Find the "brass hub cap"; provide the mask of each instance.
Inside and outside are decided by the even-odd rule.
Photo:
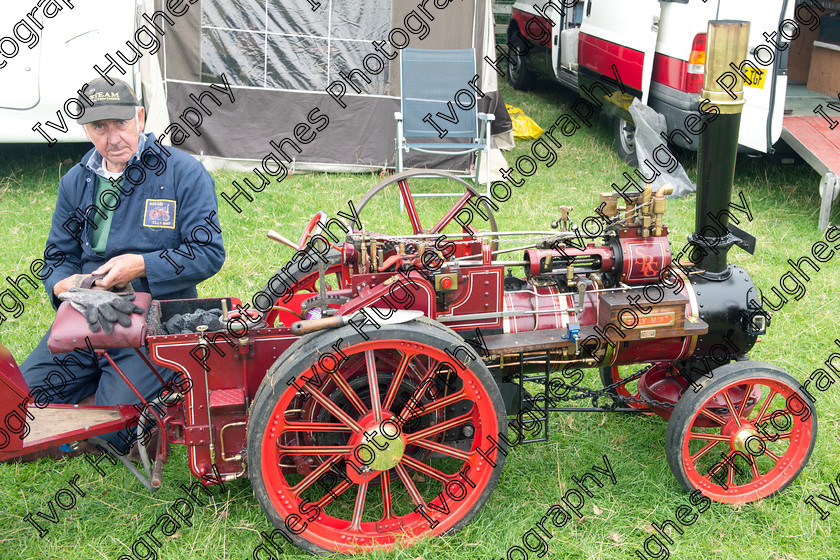
[[[759,432],[754,427],[745,427],[745,428],[738,430],[734,435],[732,439],[732,447],[736,450],[743,453],[752,455],[753,453],[748,450],[748,440],[753,437],[759,438]]]
[[[379,426],[366,430],[360,444],[365,446],[364,457],[366,462],[371,452],[374,457],[368,463],[369,467],[377,471],[384,471],[395,467],[402,459],[405,449],[405,442],[399,431],[393,423],[386,423]]]

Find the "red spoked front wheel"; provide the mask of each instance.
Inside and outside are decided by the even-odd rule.
[[[812,402],[796,380],[779,368],[760,362],[735,362],[713,370],[713,378],[702,381],[699,393],[689,388],[677,404],[667,426],[666,439],[666,453],[671,471],[687,491],[700,490],[702,494],[718,502],[731,503],[745,503],[773,495],[788,486],[806,465],[814,446],[817,432],[816,411]]]
[[[505,410],[499,390],[484,364],[455,333],[423,319],[399,325],[382,325],[378,330],[369,325],[360,333],[351,326],[305,336],[280,357],[265,378],[254,399],[248,429],[249,476],[263,510],[275,526],[290,536],[298,546],[313,552],[338,551],[346,553],[409,544],[422,536],[456,532],[480,510],[494,488],[505,458],[493,442],[506,435]]]

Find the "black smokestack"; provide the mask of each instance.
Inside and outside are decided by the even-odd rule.
[[[741,240],[729,231],[728,207],[731,200],[737,152],[740,121],[743,104],[743,79],[740,73],[734,70],[746,60],[750,23],[742,21],[710,21],[707,34],[704,81],[701,97],[701,112],[717,114],[699,137],[697,197],[694,235],[688,239],[705,253],[698,265],[712,275],[725,275],[727,268],[727,250]]]

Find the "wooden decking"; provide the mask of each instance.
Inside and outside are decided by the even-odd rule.
[[[122,420],[120,414],[112,408],[103,407],[99,409],[53,408],[39,409],[31,406],[27,411],[36,418],[29,421],[30,432],[24,440],[25,445],[49,438],[84,430],[88,428],[109,422]]]

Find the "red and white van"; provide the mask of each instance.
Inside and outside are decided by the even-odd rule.
[[[628,162],[635,162],[632,119],[627,109],[634,96],[665,116],[672,144],[685,148],[697,150],[696,132],[686,127],[698,114],[698,98],[702,87],[707,21],[718,19],[746,20],[751,22],[748,60],[757,71],[747,64],[741,69],[748,77],[739,140],[742,150],[773,154],[773,145],[781,135],[787,85],[787,58],[789,42],[797,35],[798,27],[814,17],[819,25],[820,6],[817,0],[532,0],[514,4],[508,29],[509,70],[508,79],[515,89],[527,89],[537,76],[547,76],[579,91],[590,91],[594,79],[606,85],[617,71],[626,91],[603,96],[605,108],[614,120],[617,152]]]

